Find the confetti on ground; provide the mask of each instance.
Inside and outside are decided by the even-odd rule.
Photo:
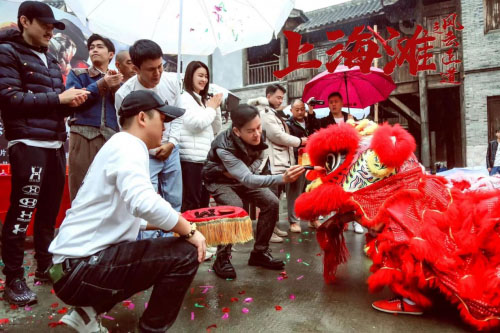
[[[39,281],[37,281],[33,284],[36,286],[39,286],[43,284]]]
[[[203,308],[206,306],[201,305],[197,303],[196,302],[194,306],[197,308]]]
[[[238,294],[242,295],[246,293],[243,289],[242,291],[238,292]]]
[[[215,324],[213,324],[207,327],[207,332],[210,332],[212,328],[217,328],[217,325]]]
[[[194,320],[195,316],[194,312],[191,312],[191,318],[190,316],[191,320]]]
[[[205,294],[207,293],[210,288],[213,288],[213,286],[200,286],[198,287],[202,289],[202,293]]]
[[[317,253],[316,256],[322,256],[322,254],[321,253]]]
[[[302,276],[297,277],[297,280],[300,280],[304,278],[304,275],[300,275]]]
[[[253,298],[245,298],[244,303],[249,303],[253,302]]]
[[[283,280],[283,276],[278,276],[277,279],[279,281]]]
[[[59,304],[57,303],[53,303],[52,305],[51,303],[51,308],[55,308],[59,307]]]
[[[225,308],[222,308],[222,312],[225,313],[229,313],[230,311],[231,310],[227,307],[223,307]]]
[[[294,294],[290,294],[289,298],[292,300],[296,300],[294,299],[296,298]]]
[[[51,294],[55,294],[55,293],[54,289],[51,289]]]
[[[310,264],[306,262],[301,262],[305,265],[308,266],[310,266]]]
[[[191,288],[190,291],[191,296],[194,292],[194,288]]]
[[[300,243],[303,241],[302,238],[299,238],[298,241]]]
[[[148,302],[145,302],[144,307],[146,310],[148,306]]]
[[[235,297],[233,297],[229,300],[232,302],[238,302],[239,299]]]
[[[109,320],[113,320],[111,321],[115,320],[115,318],[107,315],[101,315],[101,318],[108,319]]]
[[[60,321],[57,322],[50,322],[49,321],[48,326],[52,328],[62,325],[66,325]]]
[[[33,308],[27,305],[24,307],[25,312],[26,311],[31,311],[32,309]]]
[[[11,304],[10,307],[13,311],[14,310],[18,309],[18,306],[14,304]]]
[[[300,263],[302,262],[302,259],[298,258],[300,259],[297,259],[297,262]]]
[[[1,319],[0,320],[0,325],[4,324],[9,323],[9,319],[7,318],[3,318]]]
[[[64,307],[62,308],[56,312],[60,313],[58,314],[66,314],[68,310],[66,307]]]
[[[222,317],[220,317],[224,320],[229,318],[229,314],[228,313],[224,313]]]
[[[242,308],[242,313],[246,314],[249,313],[249,309],[247,308]]]
[[[291,253],[286,253],[286,259],[289,260],[290,260],[291,255],[289,254]]]
[[[278,305],[275,306],[276,311],[281,311],[282,309],[282,307]]]
[[[284,253],[284,249],[282,249],[281,248],[280,253]]]

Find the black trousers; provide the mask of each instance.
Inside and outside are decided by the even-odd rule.
[[[17,277],[22,278],[24,274],[23,263],[26,231],[36,208],[36,214],[34,224],[34,236],[35,256],[38,270],[44,271],[52,262],[52,255],[48,252],[48,248],[54,236],[55,223],[60,207],[65,181],[66,160],[64,148],[52,149],[29,146],[22,143],[18,143],[9,148],[9,156],[11,167],[12,181],[11,186],[10,205],[2,231],[2,258],[5,265],[3,271],[8,282]]]
[[[251,189],[239,184],[218,184],[214,183],[207,186],[208,190],[218,205],[229,205],[243,208],[243,200],[255,204],[260,209],[255,236],[254,252],[259,252],[266,251],[269,247],[269,241],[271,237],[278,218],[279,208],[279,201],[276,196],[269,188],[263,188]],[[231,245],[225,246],[218,246],[218,252],[223,251],[231,252]]]
[[[209,205],[210,196],[203,183],[201,174],[203,166],[203,163],[181,162],[183,189],[183,196],[181,212],[195,209],[208,207]]]
[[[140,320],[139,325],[141,332],[164,332],[174,323],[183,301],[186,292],[195,276],[198,268],[197,251],[196,247],[182,239],[172,237],[164,238],[148,239],[118,244],[101,251],[90,257],[83,259],[73,267],[71,272],[66,275],[54,284],[54,290],[59,298],[67,304],[75,306],[92,306],[98,314],[109,311],[116,304],[131,297],[138,292],[145,290],[153,286],[152,292],[148,304]]]

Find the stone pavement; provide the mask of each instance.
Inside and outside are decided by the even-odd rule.
[[[369,274],[370,261],[363,255],[364,236],[355,234],[350,230],[345,233],[351,256],[348,264],[339,267],[336,283],[327,286],[322,280],[322,258],[313,230],[303,223],[303,234],[292,234],[283,244],[272,244],[273,255],[286,260],[286,278],[278,271],[272,271],[248,266],[247,262],[253,243],[237,245],[232,260],[239,276],[233,281],[220,280],[211,270],[211,261],[201,264],[197,275],[185,299],[177,320],[170,331],[175,332],[207,332],[207,327],[212,332],[393,332],[401,333],[422,332],[466,332],[471,330],[460,319],[457,311],[438,295],[434,296],[437,304],[422,316],[399,316],[381,313],[371,309],[371,302],[381,297],[392,296],[388,291],[375,295],[369,294],[365,282]],[[61,302],[52,294],[50,285],[34,286],[40,302],[30,308],[11,309],[7,303],[0,301],[0,321],[8,318],[9,322],[0,326],[2,332],[72,332],[69,328],[62,326],[51,327],[61,318],[67,306]],[[104,325],[112,332],[134,332],[140,316],[148,299],[149,291],[135,295],[130,301],[118,304],[102,319]],[[32,250],[28,250],[25,263],[28,273],[34,273],[31,265],[33,258]],[[33,276],[28,276],[28,285],[33,286]],[[280,222],[282,229],[286,229],[286,223]]]

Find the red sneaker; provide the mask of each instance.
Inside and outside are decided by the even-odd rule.
[[[423,314],[423,309],[417,305],[412,305],[404,301],[402,297],[397,297],[387,300],[382,300],[372,303],[372,307],[380,311],[388,313],[400,314],[421,315]]]

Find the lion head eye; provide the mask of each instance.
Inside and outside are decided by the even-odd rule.
[[[329,153],[326,157],[325,164],[325,168],[327,171],[327,175],[335,170],[344,162],[346,154],[341,152],[337,152],[335,153]]]

